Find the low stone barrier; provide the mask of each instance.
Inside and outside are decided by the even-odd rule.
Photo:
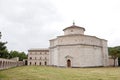
[[[17,61],[17,66],[24,66],[25,64],[25,62],[23,61]]]
[[[12,67],[23,66],[24,64],[24,62],[22,61],[17,61],[12,59],[8,59],[0,58],[0,70],[5,69],[11,68]]]

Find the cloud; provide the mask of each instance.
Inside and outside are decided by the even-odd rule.
[[[49,0],[0,0],[0,26],[1,30],[3,37],[2,35],[2,40],[7,41],[8,41],[8,43],[7,45],[10,50],[20,50],[24,51],[28,49],[28,48],[41,47],[49,47],[48,38],[49,32],[52,32],[48,30],[52,30],[48,26],[48,25],[54,22],[60,21],[61,19],[59,13],[57,13],[57,12],[52,4],[52,3],[49,2]],[[46,28],[47,30],[45,30]]]
[[[120,41],[118,33],[119,34],[120,34],[119,30],[120,22],[119,24],[120,18],[120,1],[118,0],[102,0],[98,1],[94,0],[0,0],[0,30],[2,33],[2,41],[8,41],[7,45],[9,50],[15,50],[26,51],[30,48],[34,48],[49,47],[49,40],[56,37],[56,36],[61,35],[63,34],[62,29],[71,25],[73,20],[75,20],[76,25],[80,26],[85,28],[86,30],[85,34],[90,35],[96,36],[105,39],[107,39],[110,46],[116,45],[120,44],[119,39]]]

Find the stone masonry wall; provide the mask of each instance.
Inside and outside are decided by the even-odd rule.
[[[23,66],[24,64],[24,62],[22,61],[18,61],[10,59],[8,59],[0,58],[0,70],[5,69],[11,68],[12,67]]]

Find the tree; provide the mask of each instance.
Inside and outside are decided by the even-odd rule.
[[[23,59],[27,59],[27,55],[23,52],[20,52],[19,55],[19,60],[22,61]]]
[[[10,53],[10,58],[18,57],[19,52],[17,51],[10,51],[9,55]]]
[[[8,43],[4,42],[0,42],[0,58],[9,58],[9,54],[6,46],[4,45]]]
[[[19,57],[19,60],[22,61],[23,59],[27,59],[27,55],[23,52],[14,51],[10,51],[10,58]]]
[[[109,54],[114,61],[114,66],[116,66],[115,63],[116,65],[116,60],[119,56],[120,58],[120,47],[119,46],[117,47],[110,47],[108,48]]]
[[[7,47],[4,45],[8,43],[6,42],[1,42],[0,40],[0,58],[9,58],[9,54],[7,50]],[[0,38],[1,40],[1,36],[2,36],[0,31]]]

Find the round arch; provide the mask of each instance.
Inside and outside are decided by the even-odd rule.
[[[71,67],[71,60],[69,58],[67,61],[67,67]]]

